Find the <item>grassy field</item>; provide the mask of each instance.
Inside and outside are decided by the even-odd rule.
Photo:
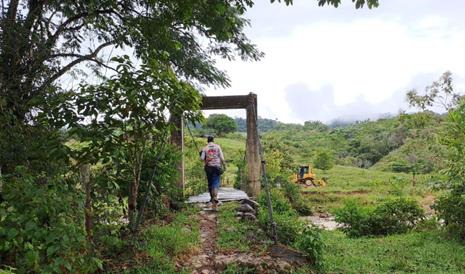
[[[331,273],[465,273],[465,246],[461,243],[447,235],[442,229],[435,226],[430,226],[409,233],[382,237],[374,237],[350,238],[340,231],[323,231],[323,238],[326,246],[324,250],[324,263],[326,272]],[[305,200],[313,208],[314,212],[328,212],[333,213],[335,209],[343,206],[346,201],[355,200],[362,205],[374,205],[382,201],[397,197],[409,197],[418,201],[429,216],[434,214],[430,207],[441,193],[434,188],[438,177],[430,175],[419,175],[414,182],[411,174],[388,172],[382,171],[376,168],[368,169],[337,165],[328,171],[314,170],[318,179],[325,177],[329,178],[327,186],[318,188],[301,188]],[[266,244],[253,247],[249,244],[250,231],[257,228],[245,226],[234,218],[233,204],[225,206],[224,211],[220,213],[219,219],[218,246],[223,251],[233,250],[247,252],[267,245],[265,239],[258,241]],[[234,160],[229,163],[229,169],[226,174],[227,181],[233,181],[237,168],[234,161],[242,157],[245,146],[245,138],[218,138],[217,142],[222,146],[227,160]],[[303,159],[301,155],[293,159],[297,161]],[[199,143],[205,141],[199,139]]]
[[[438,193],[432,190],[431,185],[434,179],[427,175],[417,176],[415,185],[412,184],[412,178],[411,174],[386,172],[375,170],[344,166],[336,166],[327,171],[313,169],[318,178],[325,177],[329,178],[328,186],[317,188],[311,188],[303,187],[302,190],[306,198],[317,211],[331,211],[336,208],[342,206],[346,200],[354,199],[362,204],[371,205],[383,200],[394,197],[405,196],[411,197],[419,201],[426,210],[430,210],[429,205]]]
[[[325,270],[329,273],[465,273],[465,246],[449,236],[435,225],[425,227],[419,231],[414,231],[404,234],[381,237],[373,237],[351,238],[339,231],[323,231],[323,238],[326,245],[324,253]],[[376,170],[342,166],[336,166],[328,171],[314,170],[319,177],[326,176],[330,178],[327,187],[317,188],[301,188],[308,202],[318,211],[327,211],[331,212],[340,207],[347,201],[352,199],[363,205],[372,205],[384,200],[401,196],[414,198],[419,202],[428,214],[432,214],[430,207],[436,197],[441,194],[432,188],[435,178],[427,175],[419,176],[413,186],[411,174],[384,172]]]
[[[433,230],[421,232],[412,232],[405,234],[382,237],[370,238],[349,238],[339,231],[325,231],[323,235],[326,246],[324,253],[325,268],[327,272],[332,273],[465,273],[465,248],[462,243],[457,242],[453,239],[447,238],[441,231]]]

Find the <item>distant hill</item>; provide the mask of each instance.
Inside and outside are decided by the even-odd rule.
[[[260,132],[266,132],[276,128],[277,127],[283,123],[276,120],[265,118],[258,117],[258,128]],[[240,132],[246,132],[247,128],[246,119],[238,117],[234,118],[237,124],[239,133]]]
[[[333,121],[329,126],[319,121],[308,121],[303,124],[294,124],[284,123],[276,120],[258,117],[258,126],[263,144],[268,147],[277,145],[288,153],[295,163],[312,163],[317,152],[324,150],[330,152],[334,157],[336,164],[381,170],[385,171],[426,173],[443,169],[445,164],[446,148],[440,145],[437,136],[445,125],[443,116],[430,112],[411,114],[401,114],[372,121],[371,120],[350,122]],[[237,130],[242,133],[246,132],[246,118],[234,118],[237,124]],[[209,129],[198,127],[198,133]]]
[[[280,124],[269,130],[263,136],[264,143],[270,144],[278,143],[293,155],[294,160],[299,163],[305,163],[312,162],[317,152],[323,150],[328,151],[333,154],[337,164],[367,168],[372,168],[387,171],[410,172],[414,170],[418,173],[426,173],[444,168],[445,150],[438,142],[437,134],[444,126],[443,116],[432,113],[419,113],[417,114],[404,114],[389,118],[380,119],[375,121],[358,121],[354,123],[328,126],[320,122],[307,122],[303,125]]]

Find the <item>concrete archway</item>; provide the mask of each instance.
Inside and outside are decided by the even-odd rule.
[[[248,95],[224,96],[203,96],[201,110],[228,109],[246,109],[247,130],[246,149],[247,173],[247,183],[245,191],[250,196],[256,198],[260,191],[260,177],[261,173],[260,164],[261,164],[259,148],[259,139],[257,125],[257,95],[253,93],[249,93]],[[176,129],[172,132],[171,137],[172,143],[178,146],[182,152],[184,152],[183,123],[182,117],[171,117],[170,121],[176,125]],[[184,166],[184,161],[182,160],[179,164],[178,168],[180,173],[180,177],[177,184],[179,188],[183,190],[185,181]]]

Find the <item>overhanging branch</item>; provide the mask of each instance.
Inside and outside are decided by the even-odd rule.
[[[84,61],[92,61],[98,63],[98,64],[108,68],[114,69],[110,67],[95,59],[100,51],[104,48],[109,46],[115,43],[115,41],[109,41],[104,43],[99,46],[91,53],[87,55],[83,55],[75,54],[71,53],[55,54],[55,58],[60,57],[76,57],[76,59],[72,61],[62,68],[48,79],[40,86],[38,90],[42,90],[52,83],[67,72],[72,68],[80,63]]]

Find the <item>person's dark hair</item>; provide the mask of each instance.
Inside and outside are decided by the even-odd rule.
[[[212,136],[208,136],[207,138],[207,142],[213,142],[214,141],[214,137]]]

